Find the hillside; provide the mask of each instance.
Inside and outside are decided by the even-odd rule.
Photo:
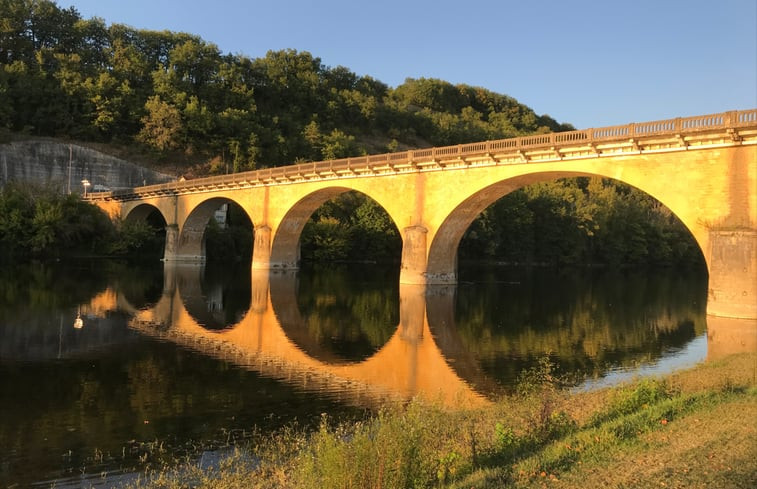
[[[310,53],[291,50],[273,51],[258,59],[223,53],[213,44],[193,34],[139,30],[120,24],[107,25],[100,19],[83,19],[75,8],[62,9],[49,0],[0,0],[0,127],[18,135],[55,137],[108,145],[106,152],[130,153],[142,161],[195,174],[219,173],[333,158],[516,136],[531,133],[572,129],[517,102],[514,98],[479,88],[432,79],[408,79],[396,89],[368,76],[358,76],[346,67],[328,67]]]

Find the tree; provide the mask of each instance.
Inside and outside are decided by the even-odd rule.
[[[138,135],[138,140],[154,148],[159,151],[166,151],[179,148],[184,134],[180,110],[164,101],[157,95],[149,98],[145,106],[147,113],[141,120],[143,126]]]

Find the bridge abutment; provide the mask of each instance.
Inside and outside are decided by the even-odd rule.
[[[710,230],[709,271],[709,277],[707,315],[730,318],[757,320],[757,230],[744,228],[740,229]],[[753,333],[757,335],[757,330]]]
[[[757,319],[742,319],[712,316],[707,316],[707,356],[708,360],[716,360],[734,354],[749,352],[757,352]]]

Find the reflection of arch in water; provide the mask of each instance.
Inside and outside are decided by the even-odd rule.
[[[282,379],[303,389],[330,392],[338,397],[350,393],[350,401],[360,404],[370,404],[393,397],[408,398],[417,395],[434,399],[452,405],[480,404],[486,400],[457,375],[434,342],[426,317],[425,286],[404,286],[401,290],[401,318],[399,328],[382,349],[366,360],[358,363],[328,363],[308,355],[289,337],[281,326],[282,322],[296,321],[296,311],[289,305],[296,305],[294,297],[294,275],[253,271],[251,283],[252,296],[250,309],[245,317],[232,328],[212,333],[199,325],[186,309],[181,294],[183,281],[191,279],[184,268],[166,272],[167,277],[174,277],[174,293],[165,295],[154,311],[139,311],[131,326],[150,335],[157,335],[212,356],[257,370],[264,375]],[[153,321],[162,327],[153,327]]]
[[[400,322],[393,335],[372,355],[361,361],[350,361],[340,357],[324,347],[308,330],[297,303],[297,282],[295,271],[284,274],[274,274],[270,281],[272,307],[284,333],[296,346],[315,359],[332,366],[350,367],[356,370],[363,363],[370,365],[374,362],[384,362],[389,357],[381,352],[392,344],[401,342],[419,344],[427,343],[434,346],[446,364],[452,365],[455,372],[463,381],[480,392],[491,392],[496,389],[495,384],[478,368],[478,364],[465,348],[458,335],[454,320],[454,311],[456,286],[434,286],[400,285],[399,291]],[[428,373],[433,374],[432,364],[424,367]],[[387,375],[387,369],[380,368],[379,375]]]
[[[317,360],[331,365],[347,363],[345,360],[336,355],[330,350],[326,348],[310,334],[301,313],[296,300],[297,292],[297,277],[294,271],[274,273],[270,278],[270,294],[271,306],[283,332],[296,346],[309,356]]]
[[[110,289],[96,296],[83,310],[94,311],[122,310],[133,313],[132,327],[153,336],[160,336],[208,355],[250,368],[306,390],[330,392],[336,396],[346,395],[349,401],[363,405],[397,396],[405,398],[417,395],[437,398],[448,403],[459,404],[464,401],[479,403],[484,400],[477,392],[493,392],[497,386],[471,357],[457,333],[454,316],[455,287],[403,286],[400,291],[400,323],[395,333],[381,350],[363,362],[328,361],[327,352],[319,359],[307,353],[283,325],[297,323],[295,274],[291,273],[269,276],[268,272],[253,273],[251,284],[251,308],[233,328],[218,332],[211,332],[201,326],[187,310],[182,295],[200,275],[197,267],[166,267],[164,292],[159,302],[151,309],[136,310],[123,296]],[[757,338],[753,333],[755,325],[751,321],[718,320],[708,317],[708,359],[715,359],[731,353],[757,351]]]
[[[207,329],[216,331],[234,327],[246,315],[250,305],[250,298],[249,279],[242,282],[246,287],[231,289],[228,282],[239,270],[234,270],[224,274],[214,274],[211,278],[208,267],[197,264],[185,264],[175,267],[182,271],[176,278],[180,297],[188,314],[199,324]]]
[[[478,392],[489,394],[501,390],[500,386],[482,370],[479,361],[473,357],[460,337],[455,319],[455,310],[457,286],[442,285],[440,286],[429,286],[426,295],[426,313],[428,317],[428,323],[436,344],[448,362],[454,365],[454,369],[459,376],[475,387]]]

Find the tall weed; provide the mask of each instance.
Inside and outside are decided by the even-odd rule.
[[[324,420],[297,462],[296,486],[306,488],[351,488],[360,489],[433,487],[450,479],[461,472],[469,458],[461,455],[465,445],[449,430],[455,430],[460,426],[449,421],[450,414],[420,403],[412,402],[407,406],[383,409],[373,418],[364,422],[332,427]]]

